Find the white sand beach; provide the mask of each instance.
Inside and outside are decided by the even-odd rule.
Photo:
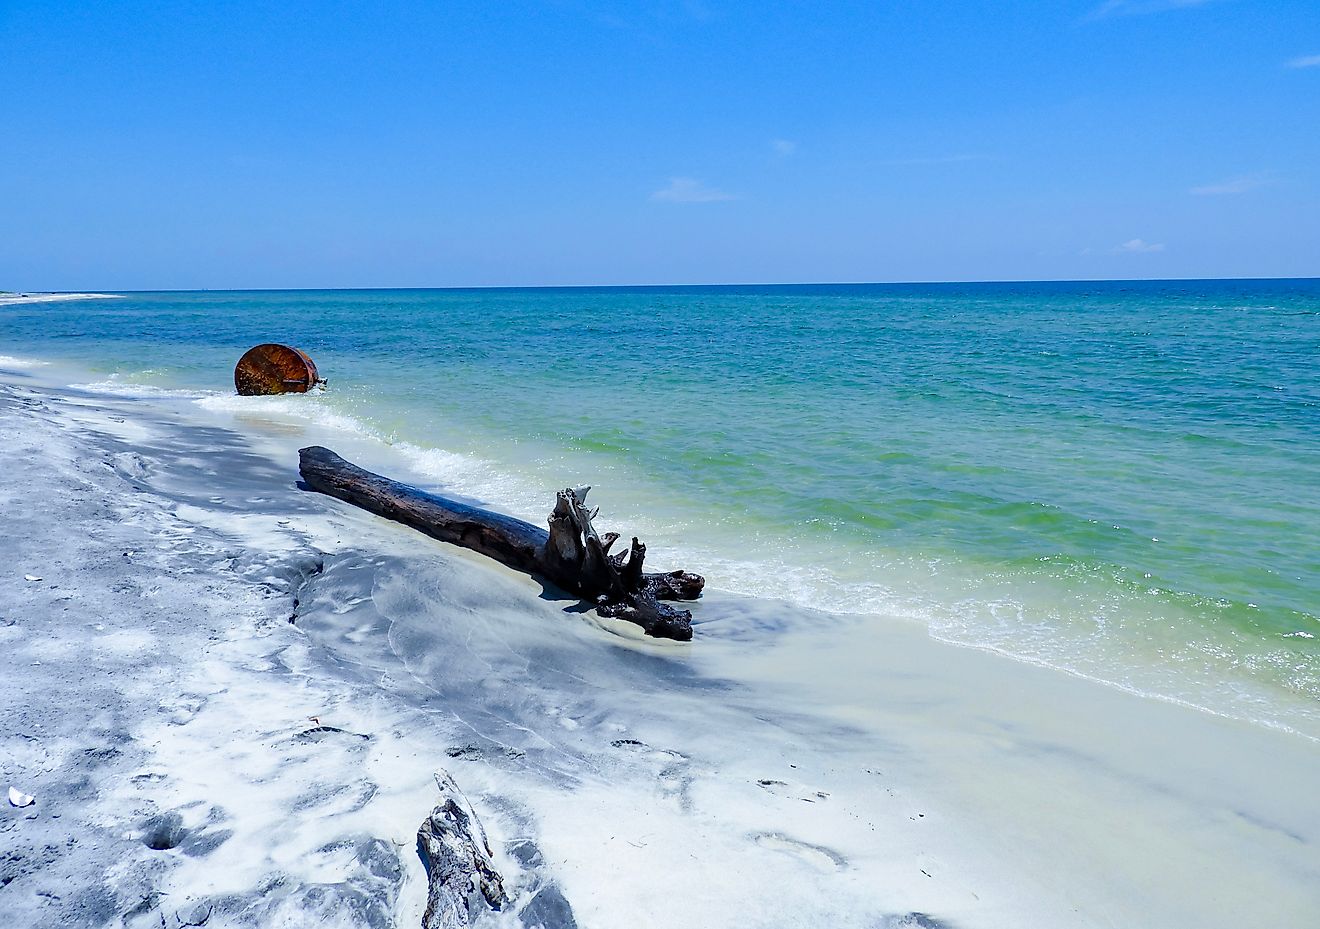
[[[0,825],[0,910],[9,926],[419,926],[427,888],[415,835],[435,800],[434,772],[450,771],[483,819],[514,904],[490,924],[556,927],[1148,927],[1305,929],[1320,911],[1320,806],[1313,801],[1320,746],[1309,739],[1145,698],[989,653],[934,642],[918,624],[875,616],[808,615],[796,607],[711,592],[694,606],[696,638],[689,646],[645,640],[484,559],[297,487],[297,448],[317,442],[407,480],[406,464],[362,440],[253,409],[222,414],[176,398],[113,397],[63,386],[72,380],[44,367],[0,372],[0,490],[6,521],[0,577],[0,784],[36,797],[32,806],[4,805]]]
[[[35,294],[0,292],[0,307],[4,306],[22,304],[52,303],[77,300],[100,299],[113,299],[118,296],[114,294],[92,293],[41,293]]]

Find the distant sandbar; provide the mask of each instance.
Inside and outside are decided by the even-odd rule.
[[[47,293],[33,294],[0,292],[0,306],[17,304],[55,302],[71,300],[116,298],[120,295],[96,293]]]

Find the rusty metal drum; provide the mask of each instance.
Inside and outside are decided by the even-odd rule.
[[[254,346],[241,357],[234,371],[234,380],[237,393],[247,396],[305,392],[318,383],[319,378],[316,366],[304,352],[283,344],[268,343]]]

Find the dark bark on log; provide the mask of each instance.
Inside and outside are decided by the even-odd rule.
[[[519,571],[537,576],[595,603],[599,614],[638,623],[649,635],[686,641],[692,639],[691,614],[659,601],[697,599],[705,585],[702,576],[686,572],[648,573],[642,571],[647,547],[634,537],[626,555],[608,553],[619,537],[617,533],[598,534],[591,523],[598,511],[588,510],[584,502],[589,487],[560,490],[549,518],[549,532],[526,522],[447,499],[356,467],[328,449],[319,446],[300,449],[300,471],[306,486],[409,526],[442,541],[472,549]]]

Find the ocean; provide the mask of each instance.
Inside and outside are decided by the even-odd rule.
[[[709,587],[885,623],[920,622],[935,638],[1057,668],[1131,691],[1320,739],[1320,280],[127,293],[108,299],[0,306],[0,355],[80,369],[82,386],[109,393],[158,395],[245,416],[309,422],[379,446],[407,477],[542,522],[558,487],[592,483],[603,526],[643,537],[656,568],[681,566],[707,575]],[[232,366],[247,347],[266,341],[286,342],[309,352],[330,384],[323,393],[242,399],[232,391]]]

